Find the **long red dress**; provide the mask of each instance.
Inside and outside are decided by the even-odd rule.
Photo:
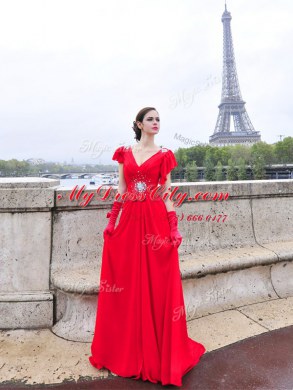
[[[178,164],[171,149],[162,148],[139,166],[136,162],[131,147],[120,146],[115,151],[112,159],[122,163],[129,199],[125,199],[113,234],[104,240],[95,330],[91,348],[90,363],[98,369],[105,368],[122,377],[131,377],[165,385],[171,384],[182,387],[182,377],[197,364],[206,350],[204,346],[188,337],[182,285],[179,266],[178,249],[170,242],[170,230],[165,203],[161,197],[154,199],[147,188],[155,188],[166,182],[166,175]],[[138,197],[130,199],[130,195]],[[145,198],[139,198],[142,194]]]

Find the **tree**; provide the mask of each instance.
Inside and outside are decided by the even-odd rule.
[[[278,163],[293,163],[293,137],[286,137],[282,140],[284,141],[277,142],[274,146],[275,161]]]
[[[193,162],[187,164],[186,169],[186,177],[185,177],[188,182],[193,182],[197,181],[198,177],[198,169],[195,161],[191,161]]]
[[[210,156],[208,155],[207,155],[204,161],[205,173],[204,171],[205,181],[214,181],[215,179],[214,169],[214,165]]]
[[[223,170],[223,166],[221,162],[222,161],[218,161],[215,169],[216,173],[215,171],[215,177],[216,181],[223,181],[225,180],[225,176]]]
[[[265,164],[273,164],[275,159],[273,147],[265,142],[261,141],[259,141],[251,146],[251,158],[253,162],[257,157],[261,156],[264,163]]]
[[[188,161],[187,149],[181,148],[179,148],[175,153],[175,157],[178,163],[178,166],[181,167],[185,167]]]
[[[227,176],[227,180],[231,181],[238,180],[236,169],[234,161],[230,158],[228,161]]]
[[[238,169],[237,174],[238,180],[247,180],[246,166],[245,161],[243,157],[240,157],[237,161]]]
[[[240,144],[232,147],[230,151],[230,156],[234,162],[241,158],[247,163],[250,161],[251,154],[252,152],[251,145],[244,145]]]
[[[261,154],[260,156],[254,156],[252,163],[252,170],[254,179],[257,180],[265,179],[265,163],[264,158]]]

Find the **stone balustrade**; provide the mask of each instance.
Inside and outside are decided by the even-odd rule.
[[[105,186],[98,195],[96,186],[59,188],[60,180],[33,178],[0,178],[0,272],[0,329],[49,327],[60,337],[72,340],[90,342],[93,334],[98,297],[103,241],[103,231],[108,222],[106,214],[111,207],[117,187],[112,187],[108,198]],[[179,227],[183,240],[179,250],[180,264],[185,300],[185,309],[188,320],[227,309],[280,297],[293,296],[293,179],[280,180],[269,180],[181,183],[172,183]],[[228,200],[199,200],[207,193],[229,194]],[[200,193],[197,202],[187,199]],[[181,205],[182,194],[188,194]],[[183,308],[178,308],[178,315],[182,314]]]

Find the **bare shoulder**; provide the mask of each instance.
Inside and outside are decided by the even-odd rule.
[[[168,149],[161,146],[157,146],[156,150],[149,150],[148,153],[154,153],[154,152],[162,150],[163,152],[168,151]],[[141,151],[140,147],[137,147],[137,145],[130,145],[127,147],[133,151],[139,152]]]
[[[131,145],[124,145],[123,148],[126,152],[127,151],[133,148],[132,147]]]

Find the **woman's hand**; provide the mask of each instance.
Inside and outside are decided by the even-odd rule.
[[[116,201],[114,201],[112,208],[110,212],[108,212],[106,217],[109,218],[109,222],[103,233],[104,241],[106,237],[112,235],[113,231],[114,231],[115,227],[116,220],[119,214],[122,204],[122,202]]]
[[[178,248],[181,244],[182,240],[182,237],[179,231],[178,230],[170,233],[172,234],[170,235],[172,243],[174,243],[172,244]]]
[[[170,227],[170,237],[173,244],[175,246],[178,248],[181,244],[182,240],[182,237],[179,231],[178,230],[178,221],[177,216],[175,211],[168,211],[167,214]]]

